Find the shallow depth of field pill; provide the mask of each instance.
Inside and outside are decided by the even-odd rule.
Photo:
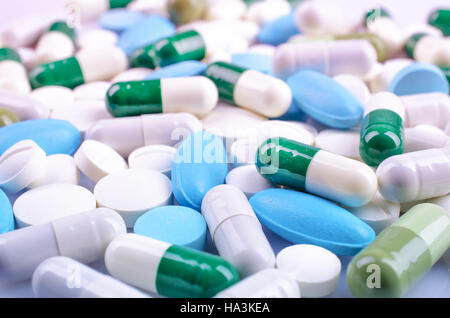
[[[241,190],[245,195],[249,198],[256,193],[266,189],[276,187],[276,186],[260,175],[255,165],[253,164],[248,164],[236,168],[232,170],[227,174],[226,179],[226,184],[234,186]],[[256,148],[255,153],[256,155]]]
[[[171,173],[172,160],[176,152],[176,149],[172,147],[164,145],[150,145],[148,146],[142,147],[135,150],[129,155],[128,160],[128,164],[130,168],[145,168],[155,170],[160,172],[170,177]]]
[[[78,185],[80,178],[80,174],[77,167],[74,157],[64,154],[54,154],[56,155],[47,156],[45,162],[46,167],[42,169],[45,171],[41,175],[41,176],[34,180],[28,187],[33,188],[48,184],[59,183],[64,183]]]
[[[12,206],[10,201],[6,194],[1,190],[0,191],[0,234],[8,232],[14,230],[15,227],[14,222],[14,218]]]

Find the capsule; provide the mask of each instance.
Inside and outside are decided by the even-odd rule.
[[[46,32],[40,38],[36,46],[36,64],[43,64],[71,57],[74,53],[75,49],[75,30],[68,26],[66,22],[59,21],[52,24]]]
[[[272,62],[272,71],[277,77],[286,78],[295,73],[301,69],[311,69],[325,74],[329,76],[333,76],[344,73],[359,76],[361,77],[368,73],[377,62],[377,54],[373,46],[367,40],[342,40],[338,41],[321,41],[305,43],[289,43],[281,45],[276,49]]]
[[[163,79],[125,82],[114,83],[108,90],[106,94],[107,104],[108,111],[115,117],[134,116],[153,113],[188,112],[198,116],[203,116],[210,112],[216,105],[218,101],[218,92],[216,87],[211,80],[203,76],[198,76],[194,77],[164,78]]]
[[[392,93],[385,92],[382,92],[372,95],[365,109],[365,113],[361,128],[360,139],[359,153],[364,162],[371,166],[378,166],[382,161],[391,156],[402,154],[404,150],[404,130],[403,123],[405,116],[405,111],[404,106],[400,99]]]
[[[267,268],[273,268],[275,265],[275,255],[263,231],[260,223],[257,218],[244,193],[234,186],[228,185],[219,185],[208,191],[202,202],[201,208],[201,212],[206,221],[213,241],[221,257],[228,261],[238,270],[241,277],[247,277],[260,271]]]
[[[421,62],[431,63],[439,66],[442,65],[450,65],[450,39],[434,35],[430,35],[425,33],[416,33],[409,37],[405,45],[405,50],[408,56],[411,58]]]
[[[32,277],[32,289],[35,296],[41,298],[146,298],[150,297],[140,291],[121,282],[107,275],[101,273],[79,262],[67,257],[60,256],[56,256],[43,261],[35,270]]]
[[[258,272],[217,294],[214,298],[301,298],[301,292],[296,281],[288,276],[288,275],[276,269],[266,269]]]
[[[18,53],[12,48],[5,47],[0,49],[0,90],[1,90],[24,95],[28,94],[31,90],[30,84],[27,77],[27,72],[25,67],[22,63],[21,59]]]
[[[430,14],[428,21],[429,24],[441,30],[444,36],[450,36],[450,9],[437,9]]]
[[[135,149],[148,145],[163,145],[174,146],[195,131],[200,131],[202,128],[201,122],[193,115],[186,113],[175,113],[173,114],[155,114],[129,117],[108,119],[99,120],[89,128],[85,135],[85,139],[94,139],[110,146],[125,158]]]
[[[209,65],[204,74],[213,81],[217,87],[219,92],[219,97],[228,102],[255,112],[265,116],[273,118],[281,116],[287,112],[292,102],[292,93],[288,85],[284,82],[278,79],[255,70],[248,70],[239,66],[223,62],[216,62]]]
[[[162,1],[167,3],[167,10],[172,20],[173,21],[178,24],[183,24],[200,19],[201,19],[204,14],[207,7],[207,1],[203,0],[172,0],[168,1]]]
[[[445,132],[436,127],[424,125],[420,125],[413,128],[406,128],[405,133],[404,152],[406,153],[419,151],[428,149],[437,148],[444,148],[450,146],[450,139],[445,133]]]
[[[422,124],[426,124],[435,126],[439,128],[444,129],[450,120],[450,99],[449,95],[439,92],[434,92],[432,93],[428,93],[409,95],[402,96],[400,98],[405,107],[405,127],[413,127]]]
[[[407,202],[421,200],[444,195],[450,192],[450,148],[443,148],[441,149],[431,149],[403,154],[391,157],[381,163],[376,172],[379,183],[380,191],[385,198],[393,202]]]
[[[396,222],[382,232],[372,243],[353,258],[347,269],[347,283],[354,297],[401,297],[423,277],[447,250],[450,246],[450,216],[444,209],[434,204],[426,203],[414,206]]]
[[[19,119],[16,114],[5,108],[1,107],[0,108],[0,128],[4,126],[6,126],[15,123],[19,121]]]
[[[124,8],[134,0],[65,0],[66,8],[71,12],[80,16],[82,21],[86,21],[94,19],[110,9],[120,8]]]
[[[366,204],[375,196],[377,189],[377,180],[375,174],[370,167],[358,161],[334,154],[306,144],[279,137],[266,140],[259,148],[257,153],[256,164],[260,174],[273,183],[318,195],[337,202],[349,207],[358,207]]]
[[[115,46],[106,46],[101,48],[95,47],[90,47],[82,49],[74,56],[54,62],[40,65],[34,68],[30,73],[29,77],[33,89],[45,86],[55,85],[73,88],[82,84],[95,81],[107,80],[124,71],[127,67],[127,60],[126,56],[122,50]]]
[[[204,298],[211,297],[239,281],[239,275],[234,267],[220,257],[193,249],[167,243],[147,237],[134,234],[124,234],[113,240],[106,250],[105,257],[106,268],[111,275],[125,282],[145,290],[167,297],[199,297]]]
[[[101,208],[57,219],[45,224],[30,226],[0,235],[0,282],[15,282],[24,280],[31,277],[37,266],[46,259],[53,256],[67,256],[83,263],[90,263],[100,259],[104,255],[107,245],[118,235],[126,233],[125,223],[118,213],[110,209]]]

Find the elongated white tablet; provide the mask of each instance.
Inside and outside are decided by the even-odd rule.
[[[367,86],[362,79],[356,76],[348,74],[341,74],[332,78],[335,80],[349,91],[362,105],[366,104],[370,97],[370,92]]]
[[[281,137],[304,143],[305,144],[312,145],[314,141],[314,138],[311,132],[304,128],[298,125],[289,122],[278,120],[271,120],[263,122],[258,125],[258,143],[262,143],[269,138],[277,137]]]
[[[96,183],[102,178],[114,172],[123,170],[127,168],[127,164],[120,154],[119,154],[109,146],[98,141],[92,140],[85,140],[81,145],[75,154],[74,158],[79,169],[89,178]]]
[[[24,189],[28,186],[42,174],[45,173],[46,165],[45,166],[46,156],[45,151],[33,141],[27,139],[16,143],[5,151],[0,158],[0,187],[10,193],[16,193]]]
[[[51,112],[57,109],[64,109],[70,106],[75,100],[75,96],[72,90],[66,87],[60,86],[47,86],[35,89],[28,95],[33,99],[37,100],[47,107],[47,109]]]
[[[176,149],[172,147],[164,145],[151,145],[139,148],[132,152],[128,158],[128,163],[130,168],[145,168],[153,170],[158,171],[170,177],[171,173],[172,159],[176,152]]]
[[[121,82],[135,81],[139,80],[143,80],[149,75],[153,72],[153,70],[146,68],[131,68],[115,76],[111,81],[112,83]]]
[[[135,168],[115,172],[101,179],[96,185],[94,189],[94,194],[99,206],[106,207],[116,210],[123,218],[128,227],[133,227],[137,218],[150,209],[169,204],[172,194],[172,187],[169,178],[162,173],[148,169],[140,168]]]
[[[110,82],[102,81],[94,81],[96,82],[87,83],[79,86],[75,88],[73,92],[76,100],[97,100],[104,101],[105,99],[106,93],[109,88],[112,84]]]
[[[77,185],[56,183],[42,186],[30,190],[18,197],[14,204],[13,209],[16,222],[18,227],[22,227],[47,223],[53,220],[91,210],[97,207],[94,195],[90,191],[83,187]]]
[[[287,273],[293,278],[297,280],[303,297],[324,297],[331,294],[336,288],[338,283],[341,269],[341,263],[338,257],[326,249],[319,246],[304,244],[290,246],[280,251],[277,256],[276,261],[276,265],[278,269]]]
[[[234,169],[230,171],[226,177],[226,184],[235,186],[239,189],[249,198],[256,193],[269,188],[277,187],[260,175],[255,165],[252,165],[245,165]]]
[[[359,131],[355,130],[345,130],[327,129],[320,132],[315,139],[315,146],[324,150],[350,158],[355,159],[361,160],[359,153],[360,135]]]
[[[64,183],[77,185],[80,179],[80,175],[74,159],[73,157],[65,154],[54,154],[56,155],[51,155],[46,158],[46,164],[45,172],[38,178],[31,183],[28,187],[33,188],[44,185],[48,184],[59,183]]]

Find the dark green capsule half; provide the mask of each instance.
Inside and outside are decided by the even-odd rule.
[[[239,281],[239,275],[236,269],[229,263],[220,257],[193,249],[175,245],[171,245],[167,250],[163,256],[158,267],[156,278],[156,289],[159,294],[168,297],[191,298],[207,298],[215,296],[217,293],[231,286]]]
[[[446,77],[446,78],[450,85],[450,66],[440,66],[440,68]]]
[[[30,72],[29,77],[32,88],[35,89],[40,87],[53,85],[62,86],[73,88],[85,83],[84,77],[78,60],[74,57],[69,58],[37,66]]]
[[[110,9],[119,8],[123,8],[127,6],[127,5],[133,1],[134,0],[109,0],[109,5]]]
[[[240,77],[247,69],[243,68],[239,66],[224,62],[216,62],[209,65],[204,74],[206,76],[213,81],[217,88],[219,93],[219,97],[228,102],[236,105],[234,98],[234,92],[235,86]]]
[[[395,112],[387,109],[377,109],[366,115],[362,124],[360,138],[360,154],[365,163],[371,166],[378,166],[382,161],[391,156],[402,154],[404,150],[404,131],[402,118]]]
[[[0,48],[0,63],[1,61],[10,60],[15,61],[21,63],[22,63],[21,60],[20,55],[14,49],[6,47],[2,48]]]
[[[60,21],[53,23],[50,27],[48,31],[50,32],[55,31],[60,32],[66,35],[75,43],[75,35],[76,37],[75,31],[73,28],[69,27],[67,23],[65,22]]]
[[[160,80],[148,80],[144,81],[135,81],[114,83],[108,90],[106,97],[108,110],[114,117],[135,116],[153,113],[162,113],[163,111],[162,105],[161,84]]]
[[[202,60],[206,54],[206,46],[203,37],[197,32],[193,30],[189,30],[161,40],[137,50],[133,52],[130,58],[131,67],[145,67],[153,69],[157,67],[162,67],[176,63],[189,60]]]
[[[420,39],[421,39],[428,34],[425,33],[416,33],[411,36],[410,36],[405,44],[404,49],[407,55],[412,59],[414,59],[414,51],[416,46]]]
[[[365,21],[365,25],[367,28],[367,25],[374,21],[379,17],[390,17],[390,15],[387,10],[381,7],[380,7],[369,10],[367,13],[366,13],[364,21]]]
[[[312,159],[320,149],[315,147],[284,138],[278,137],[276,138],[270,138],[263,143],[258,149],[256,156],[256,165],[258,170],[261,175],[273,183],[304,191],[306,191],[305,187],[307,171]]]
[[[440,9],[432,12],[428,20],[428,23],[433,26],[439,28],[442,32],[444,36],[450,36],[450,10],[448,9]]]

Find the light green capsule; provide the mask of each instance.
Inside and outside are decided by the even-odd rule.
[[[19,121],[19,118],[12,112],[4,108],[0,107],[0,127],[6,126],[14,123]]]
[[[203,15],[207,5],[207,1],[203,0],[169,0],[167,7],[171,18],[175,23],[179,24],[183,24],[197,20],[199,20]]]

